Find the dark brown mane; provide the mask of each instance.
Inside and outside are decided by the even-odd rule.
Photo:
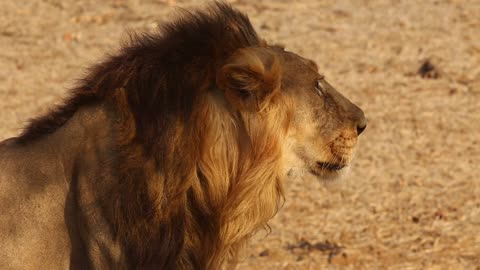
[[[0,219],[0,238],[9,244],[0,246],[0,254],[7,253],[7,266],[22,268],[32,259],[31,269],[60,267],[69,262],[72,269],[129,269],[212,270],[233,268],[252,235],[264,227],[282,205],[284,179],[289,169],[298,165],[300,170],[318,178],[338,176],[340,170],[348,165],[359,133],[366,127],[364,113],[327,83],[320,79],[314,63],[296,54],[268,44],[259,38],[246,16],[224,3],[213,3],[206,11],[182,12],[176,21],[160,27],[155,33],[133,35],[128,43],[118,52],[92,68],[71,92],[63,104],[44,116],[34,120],[18,138],[0,143],[0,201],[7,201],[5,219]],[[17,223],[26,229],[17,231]]]
[[[79,85],[72,90],[64,103],[45,115],[32,120],[17,139],[21,144],[53,132],[69,120],[79,107],[90,103],[101,102],[109,98],[121,89],[126,90],[129,105],[135,116],[139,139],[146,143],[152,142],[169,119],[160,116],[174,116],[188,119],[192,106],[202,91],[211,88],[215,80],[215,71],[229,56],[239,48],[253,46],[258,46],[261,42],[247,17],[223,3],[215,3],[206,11],[187,12],[183,11],[177,20],[163,26],[155,33],[133,35],[129,44],[123,47],[117,55],[112,56],[92,68],[87,76],[79,81]],[[151,149],[147,144],[145,149]]]
[[[242,121],[230,106],[215,99],[221,82],[234,95],[238,93],[232,88],[256,85],[270,98],[280,87],[281,66],[274,53],[257,35],[248,18],[225,3],[214,3],[207,11],[183,12],[177,20],[160,28],[157,33],[136,35],[120,52],[94,67],[72,92],[64,104],[45,116],[34,120],[16,140],[20,143],[26,143],[53,132],[67,122],[80,107],[90,104],[105,104],[113,113],[112,151],[108,166],[102,179],[94,180],[110,183],[114,190],[102,191],[109,194],[98,200],[114,236],[120,243],[130,269],[217,269],[226,261],[235,259],[239,249],[256,229],[263,226],[276,212],[282,193],[277,162],[281,154],[279,140],[286,128],[287,113],[278,106],[263,117],[250,114],[249,126],[241,129]],[[219,79],[218,72],[243,72],[245,68],[253,70],[259,81],[244,82],[227,77]],[[238,136],[254,136],[247,149],[239,150]],[[248,220],[243,220],[245,208],[249,211]]]

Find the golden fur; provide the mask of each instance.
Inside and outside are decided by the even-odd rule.
[[[225,4],[216,3],[206,12],[188,13],[173,23],[163,26],[161,33],[137,37],[117,55],[96,66],[74,91],[66,103],[48,114],[33,121],[21,136],[3,144],[0,159],[11,160],[14,151],[34,151],[36,145],[47,144],[70,152],[67,159],[58,160],[55,154],[44,158],[65,168],[64,173],[53,172],[47,179],[67,179],[65,225],[58,228],[57,233],[65,232],[70,240],[57,238],[57,242],[70,244],[70,267],[81,269],[217,269],[234,265],[238,258],[238,252],[252,234],[267,224],[277,211],[283,198],[283,180],[288,169],[287,156],[292,155],[301,160],[302,168],[320,178],[331,177],[347,165],[358,135],[365,127],[363,112],[326,83],[313,62],[265,42],[258,38],[247,17]],[[19,163],[11,162],[12,166],[2,167],[6,181],[20,177]],[[79,131],[85,131],[83,137],[73,140]],[[324,87],[320,93],[316,83],[321,81]],[[19,199],[11,209],[23,204]],[[64,183],[51,182],[57,187]],[[62,200],[50,202],[58,205]]]

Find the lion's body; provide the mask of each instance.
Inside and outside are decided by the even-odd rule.
[[[88,175],[94,175],[103,169],[102,163],[98,164],[93,160],[106,160],[107,155],[101,148],[105,151],[106,145],[92,142],[100,139],[95,131],[102,131],[107,119],[97,110],[86,108],[77,112],[75,116],[66,124],[50,135],[25,145],[20,145],[11,139],[0,143],[0,194],[2,209],[0,213],[0,237],[2,241],[0,245],[0,253],[2,257],[0,261],[0,269],[67,269],[71,266],[75,269],[84,269],[88,262],[84,254],[85,250],[81,242],[76,214],[81,212],[76,209],[77,203],[78,187],[81,181],[91,182],[82,185],[92,185],[93,179]],[[92,195],[93,190],[89,188],[87,192],[82,192],[82,195]]]
[[[59,265],[68,266],[69,258],[69,242],[64,220],[64,210],[67,188],[63,178],[54,177],[62,174],[56,168],[50,171],[51,166],[44,166],[52,160],[53,153],[43,145],[25,149],[21,149],[3,143],[0,147],[0,188],[2,192],[0,219],[0,238],[2,242],[0,246],[0,269],[37,269],[39,265],[43,265],[47,268],[56,269]],[[41,171],[42,167],[47,169]]]
[[[20,136],[0,143],[0,269],[220,269],[236,261],[239,250],[253,233],[264,226],[276,212],[283,197],[282,180],[287,169],[286,156],[294,153],[304,164],[305,170],[321,178],[334,175],[348,164],[357,136],[365,126],[362,112],[325,82],[313,62],[274,46],[269,46],[257,36],[247,17],[224,4],[215,4],[209,11],[186,14],[179,20],[163,27],[160,34],[140,36],[118,54],[97,65],[72,93],[65,103],[48,114],[33,121]]]

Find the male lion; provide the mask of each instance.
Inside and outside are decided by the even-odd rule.
[[[140,35],[115,55],[93,68],[71,94],[65,103],[42,117],[33,120],[20,136],[0,143],[0,269],[219,269],[235,263],[239,249],[255,231],[265,225],[276,212],[283,193],[282,182],[291,165],[285,159],[290,156],[298,157],[305,171],[321,179],[336,177],[348,165],[358,136],[367,127],[363,112],[328,84],[319,73],[314,62],[267,43],[258,37],[247,17],[226,4],[216,3],[207,10],[185,14],[174,22],[161,27],[160,33]]]

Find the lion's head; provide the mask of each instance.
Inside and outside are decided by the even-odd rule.
[[[319,72],[316,63],[310,60],[276,46],[266,46],[262,48],[252,48],[242,49],[235,53],[228,64],[220,72],[220,86],[224,91],[227,99],[242,115],[255,113],[259,116],[269,117],[274,124],[266,122],[256,128],[264,135],[268,134],[270,129],[274,126],[284,157],[283,170],[289,170],[293,168],[312,174],[322,180],[331,179],[341,174],[346,168],[351,160],[358,136],[366,127],[366,121],[362,110],[352,103],[330,85]]]
[[[232,235],[224,234],[238,240],[239,235],[244,235],[255,227],[262,224],[261,220],[274,214],[278,204],[278,198],[282,196],[282,183],[287,171],[295,167],[322,180],[334,179],[341,174],[349,164],[359,136],[367,126],[363,111],[343,96],[331,86],[319,72],[316,63],[277,46],[260,43],[259,46],[238,49],[217,72],[217,86],[221,94],[216,105],[227,108],[222,123],[222,132],[229,131],[237,138],[237,142],[223,145],[237,162],[232,168],[241,167],[236,171],[238,179],[228,184],[236,196],[232,196],[226,205],[231,206],[231,202],[239,203],[224,212],[231,214],[225,224],[233,221],[235,230]],[[239,222],[233,217],[241,217],[243,222]],[[240,227],[250,223],[245,220],[250,220],[252,226]],[[237,184],[239,188],[237,195],[235,188]]]
[[[357,143],[357,139],[366,127],[366,121],[363,111],[347,99],[326,81],[324,77],[319,72],[316,64],[312,61],[301,57],[293,53],[284,52],[282,56],[284,60],[284,94],[292,99],[295,107],[288,138],[291,140],[287,144],[288,151],[301,160],[299,167],[304,171],[312,174],[320,179],[327,180],[339,176],[347,167],[352,158],[353,151]]]

